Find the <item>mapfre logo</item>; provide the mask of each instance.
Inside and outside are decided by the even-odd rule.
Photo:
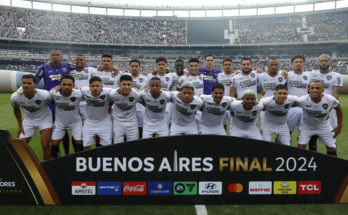
[[[123,182],[123,195],[146,195],[147,190],[146,189],[146,182]]]
[[[272,194],[272,182],[270,181],[253,181],[249,182],[249,194],[254,195],[259,195]]]
[[[321,181],[299,181],[298,184],[298,193],[301,194],[321,194]]]
[[[72,195],[96,195],[96,183],[94,182],[72,182]]]

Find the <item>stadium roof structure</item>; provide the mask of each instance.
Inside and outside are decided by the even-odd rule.
[[[313,12],[325,10],[331,10],[348,8],[348,0],[258,0],[217,0],[213,1],[209,0],[178,0],[174,1],[170,0],[163,0],[159,1],[155,0],[101,0],[1,0],[0,5],[25,8],[54,11],[90,14],[118,16],[141,17],[181,17],[185,18],[226,17],[238,17],[249,16],[268,15],[287,14],[309,12]]]

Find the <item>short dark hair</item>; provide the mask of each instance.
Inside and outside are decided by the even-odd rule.
[[[241,63],[244,61],[249,61],[251,65],[252,63],[252,62],[251,58],[245,57],[241,59]]]
[[[103,54],[101,58],[107,57],[105,58],[111,58],[112,60],[112,55],[110,54],[105,54],[107,53]]]
[[[214,60],[214,56],[211,54],[207,54],[209,55],[206,55],[204,59],[206,60],[207,57],[212,57]]]
[[[179,62],[183,63],[185,62],[181,59],[177,59],[174,64],[178,63]]]
[[[283,89],[288,90],[286,85],[284,85],[280,84],[276,86],[275,91],[277,91],[281,89]]]
[[[182,85],[181,90],[183,90],[184,88],[188,89],[192,89],[190,90],[194,91],[194,88],[193,84],[189,83],[190,82],[186,82]]]
[[[35,84],[36,80],[36,79],[34,75],[30,74],[26,74],[22,76],[22,82],[24,78],[25,79],[32,79]]]
[[[212,90],[213,91],[216,89],[222,89],[224,92],[224,85],[220,83],[217,83],[213,85]]]
[[[75,56],[78,57],[83,57],[85,60],[85,56],[83,54],[79,54]]]
[[[60,81],[61,82],[65,79],[69,79],[73,81],[74,84],[75,82],[75,78],[71,75],[67,74],[63,76]]]
[[[225,61],[229,61],[229,62],[233,63],[232,59],[230,58],[225,58],[223,61],[223,65]]]
[[[305,63],[305,57],[304,56],[300,54],[298,54],[294,55],[291,59],[291,63],[293,63],[294,60],[297,59],[302,59]]]
[[[155,63],[156,61],[156,64],[159,62],[163,61],[164,62],[167,64],[167,61],[165,57],[161,56],[159,57],[157,57]]]
[[[121,76],[119,82],[126,81],[131,81],[132,83],[133,80],[131,76],[126,74],[122,75]]]
[[[138,63],[140,67],[141,64],[139,60],[137,59],[132,59],[129,63],[130,66],[132,63]]]
[[[160,82],[161,85],[161,79],[155,76],[151,78],[149,84],[153,81],[157,81],[156,80]]]
[[[189,61],[189,63],[194,62],[198,63],[199,65],[199,60],[196,58],[190,58]]]
[[[308,88],[309,88],[312,83],[319,83],[323,86],[321,87],[324,87],[324,85],[322,81],[318,80],[313,80],[309,83]]]
[[[50,52],[55,51],[61,51],[61,50],[57,48],[54,48],[50,50]]]
[[[102,79],[98,76],[94,76],[90,78],[89,83],[90,84],[91,84],[96,81],[97,81],[101,83],[102,83]]]

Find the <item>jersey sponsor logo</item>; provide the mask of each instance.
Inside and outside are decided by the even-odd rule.
[[[282,77],[279,77],[278,80],[280,82],[282,82],[283,78],[282,80]]]
[[[51,79],[53,81],[60,81],[62,76],[62,74],[51,74],[53,75],[49,75],[49,79]]]
[[[96,193],[96,183],[94,182],[72,182],[72,195],[95,195]]]
[[[196,105],[191,105],[191,108],[192,110],[196,108]]]
[[[332,76],[327,76],[327,80],[331,80],[332,78]]]
[[[321,106],[325,109],[329,108],[328,107],[328,104],[326,103]]]
[[[299,181],[298,184],[298,194],[321,194],[321,181]]]
[[[274,194],[296,194],[297,189],[296,191],[297,186],[295,185],[297,185],[296,181],[274,181],[273,186],[274,184]]]
[[[123,195],[146,195],[146,182],[123,182]]]
[[[72,97],[69,99],[73,102],[77,101],[76,100],[76,97]]]
[[[171,195],[172,193],[172,183],[170,182],[148,182],[148,195]]]
[[[122,189],[122,187],[121,182],[98,182],[97,185],[97,194],[100,195],[121,195]]]
[[[174,195],[197,195],[197,182],[174,182]]]
[[[199,182],[199,194],[202,195],[222,195],[222,182],[214,181],[212,182]]]
[[[41,103],[41,100],[37,100],[34,102],[38,105],[42,104]]]
[[[268,195],[272,194],[272,182],[270,181],[250,181],[249,184],[249,188],[248,190],[250,195]]]
[[[132,102],[134,101],[134,97],[129,97],[129,101]]]

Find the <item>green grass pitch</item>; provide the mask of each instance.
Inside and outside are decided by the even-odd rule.
[[[235,215],[240,214],[280,214],[284,215],[289,214],[343,214],[348,214],[348,205],[229,205],[223,206],[207,206],[208,215],[216,215],[231,214]],[[147,214],[155,215],[160,214],[170,214],[191,215],[196,214],[194,206],[58,206],[53,208],[52,215],[65,214],[74,214],[95,215],[96,213],[101,214],[125,214],[129,215],[142,214],[146,215]],[[17,132],[17,125],[10,102],[11,93],[0,93],[0,128],[9,130],[12,135],[15,136]],[[338,157],[348,160],[348,95],[341,95],[340,100],[344,115],[342,132],[337,139]],[[44,206],[0,206],[0,215],[8,215],[23,214],[28,215],[45,214],[50,207]],[[31,140],[30,145],[40,160],[42,159],[42,151],[39,139],[39,134],[38,131],[36,137]],[[325,148],[322,143],[318,145],[318,152],[325,153]],[[293,134],[293,141],[292,145],[295,146],[297,143],[295,136],[297,134]]]

